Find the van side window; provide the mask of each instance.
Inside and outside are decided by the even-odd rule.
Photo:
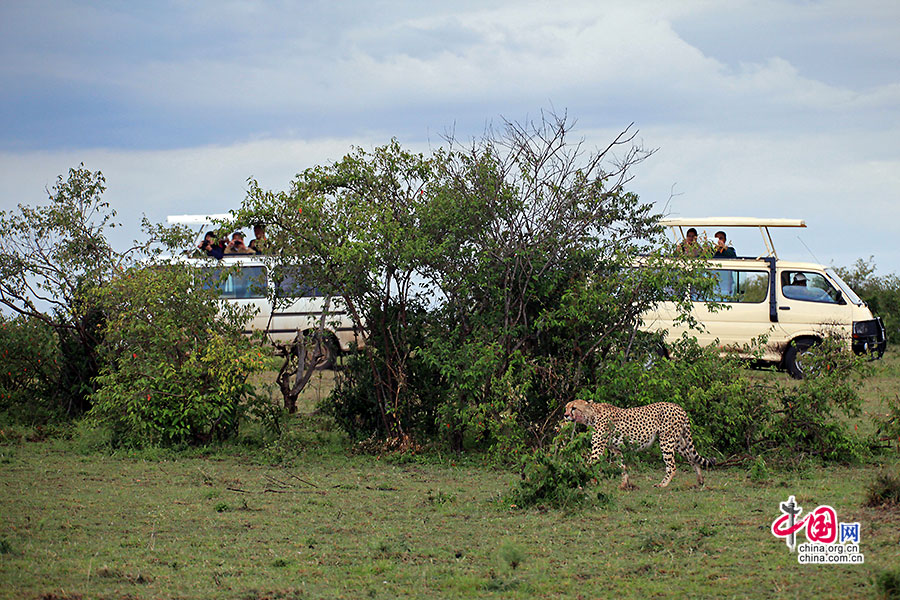
[[[263,298],[267,297],[266,290],[267,283],[265,266],[244,266],[238,270],[217,267],[207,268],[207,275],[204,279],[204,288],[218,288],[219,297],[225,299],[242,299]]]
[[[295,298],[318,297],[325,296],[316,287],[303,283],[302,268],[297,267],[295,268],[288,267],[280,270],[273,275],[278,291],[278,297],[283,298]]]
[[[702,298],[694,297],[694,301],[705,301],[709,300],[727,303],[759,303],[765,301],[768,295],[769,275],[767,271],[754,271],[727,269],[715,269],[710,271],[716,282],[711,298]]]
[[[784,271],[781,275],[782,294],[785,298],[804,301],[836,304],[840,303],[841,295],[828,281],[822,274],[814,272],[790,271]]]

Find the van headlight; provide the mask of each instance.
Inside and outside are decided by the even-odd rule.
[[[866,321],[854,321],[852,325],[852,333],[853,337],[865,337],[874,336],[878,333],[876,320],[868,320]]]

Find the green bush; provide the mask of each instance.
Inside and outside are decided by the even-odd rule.
[[[216,318],[218,305],[212,292],[203,289],[190,267],[129,269],[97,292],[96,299],[108,312],[101,351],[104,366],[96,381],[98,389],[91,398],[93,405],[88,417],[109,427],[114,431],[114,443],[127,445],[199,443],[234,435],[242,418],[254,403],[255,389],[248,380],[249,376],[267,367],[267,359],[262,350],[240,335],[238,319]]]
[[[368,308],[368,314],[373,315],[384,326],[372,330],[366,341],[366,352],[353,353],[348,356],[331,394],[320,402],[318,409],[334,418],[340,428],[356,441],[372,438],[390,439],[389,428],[393,425],[399,426],[400,436],[392,441],[404,446],[413,440],[421,441],[438,438],[438,409],[448,396],[449,385],[426,359],[420,349],[431,332],[424,309],[408,304],[404,310],[389,304],[386,309],[378,306]],[[394,389],[393,395],[386,401],[379,397],[377,381]],[[395,353],[392,361],[385,359],[385,354],[401,352],[405,355],[399,358]],[[405,340],[401,345],[396,342],[400,339]]]
[[[875,480],[867,487],[865,505],[872,507],[885,507],[900,508],[900,474],[887,472],[883,472],[878,474]]]
[[[865,441],[850,428],[842,417],[857,417],[861,412],[861,399],[859,395],[859,377],[869,369],[862,358],[854,356],[843,340],[836,336],[825,336],[822,342],[811,349],[804,359],[804,368],[808,368],[810,375],[795,385],[780,384],[770,387],[775,409],[765,426],[764,435],[766,445],[791,458],[816,457],[828,460],[860,460],[868,451]]]
[[[57,400],[57,385],[60,375],[60,356],[58,338],[52,328],[39,319],[22,317],[8,318],[0,314],[0,347],[2,351],[0,358],[0,421],[9,424],[36,425],[45,424],[61,416],[61,407]]]
[[[876,597],[880,600],[896,600],[900,599],[900,570],[895,569],[891,570],[881,570],[875,577]]]
[[[520,460],[521,478],[509,495],[509,501],[519,507],[525,508],[544,505],[560,508],[582,505],[590,501],[591,496],[587,486],[601,474],[601,465],[589,465],[584,458],[590,447],[590,432],[576,433],[575,423],[567,423],[561,429],[548,448],[532,450]],[[603,503],[608,504],[607,498],[603,497]]]

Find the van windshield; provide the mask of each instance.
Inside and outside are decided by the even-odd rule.
[[[864,304],[862,300],[852,289],[833,269],[829,267],[825,269],[826,272],[832,280],[840,289],[847,301],[860,306]]]

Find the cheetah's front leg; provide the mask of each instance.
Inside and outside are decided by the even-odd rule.
[[[631,490],[638,489],[636,485],[630,482],[624,462],[623,453],[619,450],[617,448],[611,447],[611,452],[618,457],[619,464],[622,474],[622,479],[619,488],[623,490]]]
[[[593,464],[599,461],[604,455],[606,450],[609,433],[605,427],[601,426],[596,426],[593,431],[591,441],[591,451],[588,463]]]

